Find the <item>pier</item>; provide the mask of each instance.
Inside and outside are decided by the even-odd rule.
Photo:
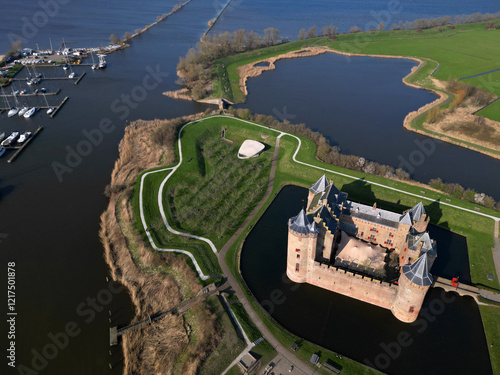
[[[40,126],[24,144],[20,146],[14,146],[4,147],[7,149],[17,149],[17,150],[8,161],[8,163],[10,163],[14,161],[19,155],[30,143],[38,134],[38,133],[44,128]]]
[[[69,98],[70,97],[65,97],[59,105],[58,108],[57,106],[53,113],[48,116],[51,118],[53,118],[58,112],[67,101]]]
[[[120,336],[129,331],[149,325],[163,318],[168,315],[181,315],[188,311],[191,308],[203,301],[216,294],[220,294],[224,288],[228,287],[225,282],[223,284],[217,287],[214,283],[203,288],[196,297],[187,300],[175,307],[166,311],[158,313],[154,315],[148,315],[148,318],[121,328],[119,329],[115,326],[110,328],[110,346],[118,345],[118,340]]]
[[[77,85],[80,81],[86,74],[86,72],[84,72],[77,80],[74,84]]]
[[[13,95],[14,94],[3,95],[1,95],[9,98],[10,97],[18,97],[16,98],[23,97],[27,97],[44,96],[42,95],[51,96],[57,95],[60,93],[61,89],[58,89],[58,90],[54,92],[38,93],[32,93],[20,95],[21,94]]]

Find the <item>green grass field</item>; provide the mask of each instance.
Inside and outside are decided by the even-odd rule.
[[[252,221],[226,255],[226,261],[256,310],[268,327],[284,345],[289,347],[292,343],[300,339],[281,327],[259,306],[246,286],[238,271],[238,254],[245,237],[282,187],[288,183],[306,187],[318,179],[326,170],[327,177],[333,179],[336,186],[349,194],[350,199],[370,204],[376,201],[379,207],[399,212],[412,207],[422,199],[403,193],[406,192],[420,195],[439,202],[422,201],[433,223],[467,237],[472,280],[480,287],[500,289],[498,281],[487,281],[487,274],[492,273],[496,276],[491,249],[493,245],[493,220],[470,212],[465,212],[443,204],[445,203],[475,211],[476,205],[427,189],[359,172],[348,170],[316,161],[316,145],[311,140],[301,137],[302,147],[296,159],[318,167],[317,169],[292,162],[292,156],[298,145],[298,140],[285,134],[280,141],[280,148],[273,192]],[[177,184],[185,184],[191,174],[195,176],[200,173],[202,156],[197,150],[196,140],[207,131],[220,130],[221,126],[227,127],[227,137],[241,143],[244,138],[261,139],[261,135],[267,135],[266,143],[273,145],[277,132],[270,129],[255,126],[234,118],[226,117],[209,117],[185,128],[183,135],[183,165],[177,172],[176,179],[169,180],[168,185],[173,187]],[[311,355],[320,350],[326,355],[320,361],[331,359],[343,366],[345,374],[376,373],[347,358],[338,359],[335,353],[327,351],[311,343],[304,342],[297,354],[300,358],[307,362]],[[168,247],[171,241],[181,248],[189,249],[199,262],[208,262],[206,268],[215,261],[215,257],[208,247],[195,247],[191,250],[190,246],[194,246],[189,240],[183,248],[179,239],[162,229],[162,225],[156,225],[155,239]],[[159,215],[156,198],[159,185],[167,172],[159,172],[147,177],[148,184],[144,195],[145,211],[149,223],[155,223]],[[500,323],[500,316],[492,314],[481,314],[486,327]],[[205,234],[220,244],[229,239],[229,234],[220,240],[212,233]],[[500,213],[480,207],[479,211],[500,218]],[[258,335],[249,324],[244,329],[254,337]],[[488,334],[488,341],[498,340],[495,335]],[[332,171],[352,176],[341,176],[327,171]],[[134,207],[137,212],[137,187]],[[392,191],[386,187],[399,189],[405,192]],[[243,320],[245,313],[236,308]],[[264,153],[272,154],[272,147]],[[233,162],[238,163],[237,158],[233,156]],[[499,360],[494,355],[491,360]],[[267,156],[263,155],[255,161]]]

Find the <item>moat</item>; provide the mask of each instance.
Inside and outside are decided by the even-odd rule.
[[[375,367],[386,373],[411,373],[415,374],[430,373],[448,374],[461,373],[492,373],[488,351],[478,306],[472,298],[460,297],[453,293],[445,293],[441,288],[430,289],[424,301],[419,319],[413,324],[406,324],[399,321],[387,310],[307,284],[295,284],[286,277],[287,219],[297,214],[307,196],[307,189],[287,185],[278,195],[248,236],[241,253],[241,269],[244,279],[259,302],[279,324],[298,336],[356,360]],[[447,277],[458,274],[464,282],[470,275],[465,238],[430,224],[429,230],[438,243],[440,253],[431,271],[433,275]],[[408,332],[410,345],[395,348],[400,332]],[[448,356],[452,348],[455,358],[467,358],[467,361],[455,361]],[[271,239],[263,243],[260,238]],[[449,257],[453,250],[453,260]],[[393,348],[395,352],[390,352],[388,348]],[[406,366],[411,361],[412,367]]]

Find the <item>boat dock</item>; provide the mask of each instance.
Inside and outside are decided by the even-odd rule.
[[[23,97],[27,97],[44,96],[42,95],[51,96],[57,95],[60,93],[61,89],[56,90],[58,91],[52,92],[40,93],[40,92],[35,94],[35,93],[26,94],[20,95],[21,94],[13,95],[12,94],[6,95],[1,95],[4,96],[9,98],[10,97],[18,97],[16,98]]]
[[[80,81],[86,74],[86,72],[84,72],[77,80],[74,84],[77,85]]]
[[[38,133],[44,128],[40,126],[34,133],[23,145],[19,146],[9,146],[4,148],[9,149],[17,149],[17,150],[8,161],[8,163],[10,163],[14,161],[19,155],[30,143],[38,134]]]
[[[60,106],[56,107],[53,113],[48,116],[51,118],[53,118],[58,112],[67,101],[69,98],[70,97],[65,97],[59,105]]]
[[[149,314],[147,319],[126,326],[119,329],[115,326],[110,328],[110,346],[118,345],[118,338],[128,331],[147,326],[159,320],[168,315],[181,315],[199,303],[214,295],[219,294],[224,292],[223,289],[229,286],[223,281],[222,285],[218,286],[211,284],[203,288],[196,297],[186,300],[179,305],[167,311],[161,312],[151,316]]]
[[[41,78],[42,81],[47,80],[74,80],[79,78],[81,77],[76,77],[70,78],[67,76],[63,76],[65,77],[45,77]],[[22,81],[26,82],[28,80],[25,78],[12,78],[12,81]]]

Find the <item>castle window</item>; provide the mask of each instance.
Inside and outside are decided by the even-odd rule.
[[[297,254],[296,258],[297,256],[297,259],[300,259],[300,254]]]
[[[297,247],[296,252],[300,252],[300,248],[299,250]]]
[[[299,265],[300,267],[299,263],[296,263],[296,272],[300,271],[299,270]]]
[[[371,230],[371,231],[375,231],[376,233],[377,229],[376,226],[375,228],[374,226]]]
[[[410,306],[409,311],[409,313],[414,313],[414,306]]]
[[[370,235],[369,239],[373,241],[374,239],[375,241],[375,234],[371,234],[373,235]]]
[[[392,244],[392,240],[390,239],[387,240],[387,245],[391,245]]]

